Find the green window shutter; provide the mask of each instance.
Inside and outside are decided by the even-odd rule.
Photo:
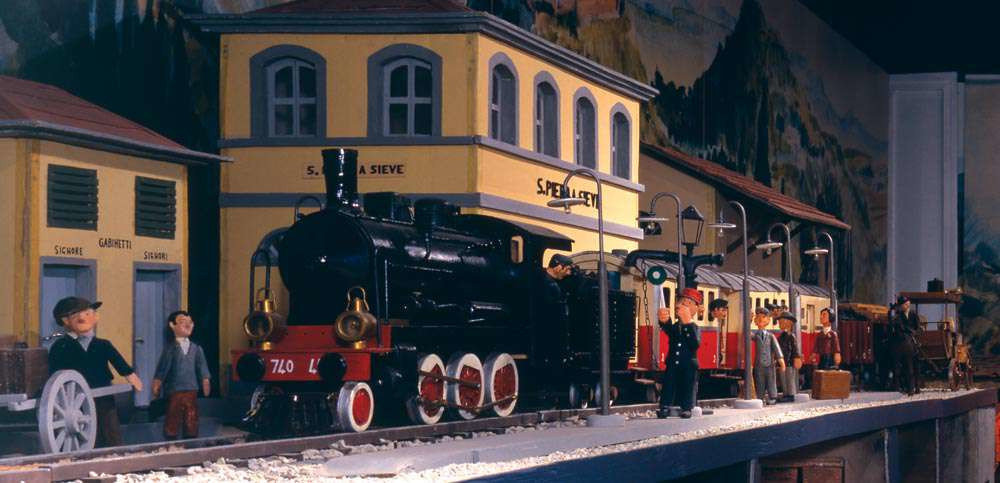
[[[142,177],[135,177],[135,235],[168,239],[175,239],[176,219],[176,182]]]
[[[96,170],[49,164],[48,169],[47,200],[47,221],[49,227],[97,230],[98,214],[98,183]]]

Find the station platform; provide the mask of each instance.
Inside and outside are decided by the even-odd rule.
[[[815,400],[750,409],[715,408],[714,414],[690,419],[657,419],[650,413],[631,418],[620,428],[601,428],[578,425],[520,432],[333,458],[324,465],[325,477],[412,475],[433,478],[441,475],[431,472],[446,468],[450,477],[487,481],[575,480],[660,481],[680,478],[767,481],[767,475],[800,478],[805,470],[839,472],[842,481],[909,481],[908,476],[921,475],[928,481],[968,481],[985,481],[993,479],[996,390],[926,392],[912,397],[893,392],[854,393],[846,400]]]

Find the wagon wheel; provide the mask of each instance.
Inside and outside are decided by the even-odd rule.
[[[346,382],[340,390],[337,397],[336,415],[339,428],[344,431],[357,432],[364,432],[372,422],[374,406],[374,395],[369,385],[364,382]]]
[[[602,402],[602,387],[599,381],[594,384],[593,398],[595,406],[600,406]],[[615,400],[618,398],[618,391],[617,386],[611,385],[611,391],[609,394],[609,405],[614,405]]]
[[[464,383],[449,382],[446,386],[448,402],[452,405],[468,408],[478,408],[482,406],[484,399],[484,385],[483,366],[480,360],[474,353],[456,353],[450,359],[447,368],[447,374],[450,378],[462,380]],[[478,411],[466,409],[459,409],[458,414],[461,418],[469,420],[477,416]]]
[[[517,400],[519,388],[519,376],[515,360],[508,353],[495,353],[488,356],[484,366],[485,380],[485,399],[492,412],[498,416],[503,417],[510,415],[514,410]]]
[[[444,363],[437,354],[427,354],[419,359],[417,363],[416,395],[407,400],[406,409],[410,420],[416,424],[435,424],[440,420],[444,412],[444,407],[441,403],[445,402],[445,380],[421,374],[421,372],[441,376],[445,375]]]
[[[42,449],[47,453],[59,453],[93,449],[96,441],[97,424],[96,407],[89,386],[81,374],[74,370],[59,370],[48,379],[44,387],[37,409],[39,436]]]

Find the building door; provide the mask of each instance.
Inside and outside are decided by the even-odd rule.
[[[52,312],[57,302],[64,297],[75,296],[86,298],[92,301],[96,298],[94,261],[85,260],[47,259],[41,259],[42,271],[40,296],[39,343],[47,348],[56,340],[53,335],[63,333],[64,329],[54,319]]]
[[[135,405],[141,407],[148,406],[151,400],[151,385],[157,362],[170,333],[165,321],[169,314],[178,309],[180,301],[180,292],[179,273],[177,269],[155,269],[137,268],[135,272],[134,292],[133,359],[134,369],[144,384],[143,391],[135,395]]]

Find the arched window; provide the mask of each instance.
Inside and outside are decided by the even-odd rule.
[[[536,78],[534,123],[535,151],[544,154],[555,157],[559,157],[558,106],[558,92],[550,75],[543,72]]]
[[[517,102],[516,75],[508,65],[500,64],[491,68],[490,103],[489,134],[491,138],[511,144],[517,144]]]
[[[325,135],[325,60],[318,54],[306,48],[290,45],[279,45],[267,49],[251,57],[251,135],[257,138],[316,137]]]
[[[315,69],[312,64],[293,58],[284,58],[267,66],[268,92],[268,135],[272,137],[283,136],[316,136],[317,107]]]
[[[372,55],[368,62],[369,111],[368,128],[369,137],[440,136],[441,102],[441,57],[424,47],[407,44],[397,44],[385,48]]]
[[[403,58],[390,63],[385,68],[385,78],[389,80],[383,86],[384,105],[383,118],[389,121],[385,125],[384,135],[430,135],[432,130],[432,78],[430,64],[411,58]]]
[[[581,88],[575,96],[574,106],[575,110],[574,119],[574,163],[593,169],[597,169],[596,154],[596,131],[595,106],[590,94],[585,88]]]
[[[631,154],[631,123],[627,113],[623,108],[616,106],[613,110],[611,126],[611,149],[612,175],[626,179],[630,179]]]

